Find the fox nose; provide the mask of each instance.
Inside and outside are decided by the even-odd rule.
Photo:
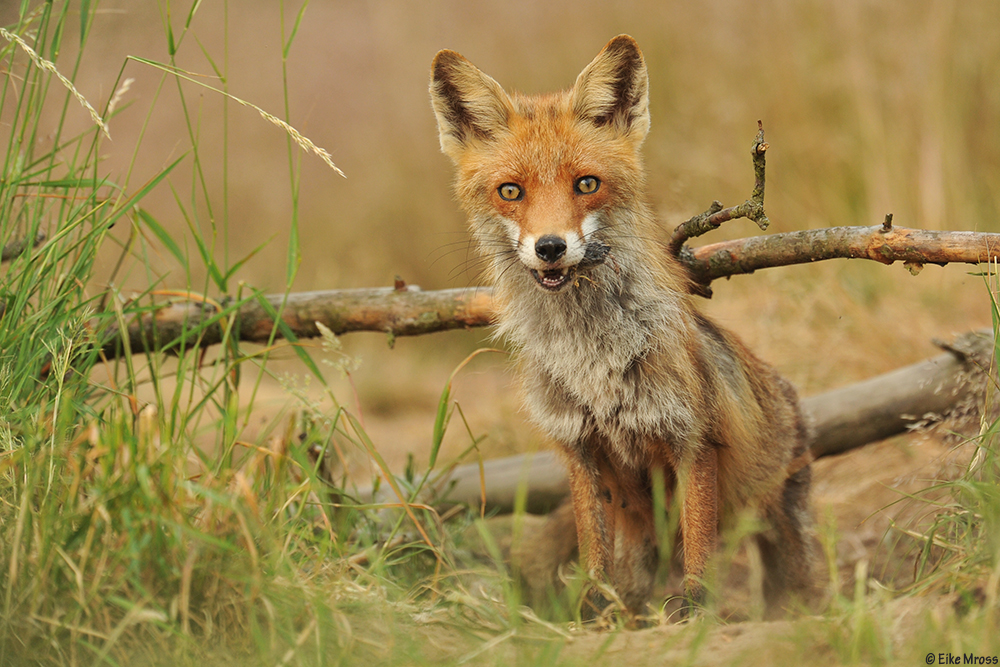
[[[555,235],[545,235],[538,239],[535,245],[535,251],[537,256],[544,261],[551,264],[556,262],[565,254],[567,247],[565,240]]]

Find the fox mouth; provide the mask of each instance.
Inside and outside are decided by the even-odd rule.
[[[570,281],[570,273],[569,269],[564,268],[562,269],[552,269],[540,271],[535,269],[530,269],[530,273],[539,285],[544,289],[551,291],[558,291]]]
[[[544,269],[529,269],[532,276],[542,289],[555,292],[560,290],[572,281],[574,275],[581,271],[585,271],[603,263],[610,254],[610,247],[599,241],[587,244],[582,260],[578,264],[568,267]]]

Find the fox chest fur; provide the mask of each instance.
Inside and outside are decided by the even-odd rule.
[[[531,285],[507,285],[503,278],[496,282],[500,308],[498,331],[517,347],[527,409],[536,423],[570,450],[599,442],[606,446],[620,464],[634,468],[651,465],[654,443],[667,444],[678,458],[704,427],[697,411],[701,391],[689,370],[691,362],[688,349],[670,349],[671,339],[686,338],[676,334],[694,323],[677,298],[667,291],[637,299],[635,277],[619,264],[617,271],[609,266],[593,272],[576,289],[555,295],[536,295]]]

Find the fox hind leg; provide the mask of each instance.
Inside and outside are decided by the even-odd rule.
[[[787,479],[777,502],[766,510],[764,519],[770,524],[768,530],[756,536],[764,567],[764,595],[767,616],[772,618],[781,614],[790,601],[790,596],[808,597],[815,589],[814,572],[815,552],[811,519],[809,513],[808,496],[811,479],[810,466],[805,466]]]

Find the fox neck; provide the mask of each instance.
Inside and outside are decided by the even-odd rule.
[[[665,341],[687,338],[683,334],[693,325],[692,310],[682,267],[658,246],[651,247],[646,234],[618,234],[605,261],[576,275],[572,284],[558,292],[543,291],[520,265],[494,267],[495,294],[499,305],[498,332],[525,354],[547,358],[544,365],[559,364],[561,359],[576,358],[571,364],[592,365],[599,358],[609,372],[619,374],[637,359],[645,357]]]

